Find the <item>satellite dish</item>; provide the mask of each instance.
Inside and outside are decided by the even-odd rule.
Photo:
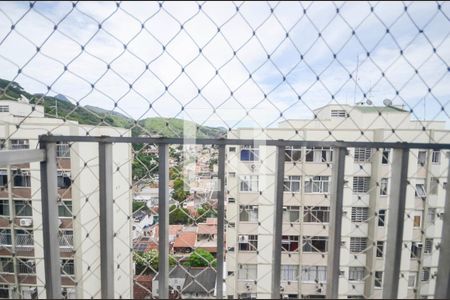
[[[392,105],[392,101],[389,99],[384,99],[383,102],[384,105],[387,106],[391,106]]]
[[[372,105],[374,103],[369,99],[368,98],[366,102],[368,105]]]

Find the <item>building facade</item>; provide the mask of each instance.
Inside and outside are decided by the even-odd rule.
[[[270,298],[272,270],[276,155],[274,146],[227,146],[226,171],[226,189],[227,195],[226,216],[227,220],[226,275],[227,294],[228,298]],[[327,259],[330,212],[330,196],[333,150],[328,148],[287,147],[285,151],[284,197],[282,242],[281,290],[284,298],[325,298],[327,279]],[[346,157],[341,250],[339,288],[339,298],[382,298],[385,246],[387,234],[389,195],[391,181],[392,149],[350,148]],[[439,251],[436,250],[440,242],[447,176],[448,161],[445,151],[421,150],[410,150],[409,158],[407,195],[398,298],[425,298],[433,296]],[[325,141],[398,142],[449,143],[450,136],[444,122],[414,121],[410,112],[394,106],[382,107],[363,105],[328,105],[314,111],[315,118],[308,120],[287,120],[280,123],[278,128],[264,129],[241,128],[230,132],[227,138],[254,139],[260,140],[271,139]]]
[[[63,295],[68,298],[100,298],[100,257],[98,175],[98,145],[94,143],[57,144],[58,186],[59,200],[61,274],[62,278]],[[0,298],[45,298],[45,279],[44,272],[40,169],[38,162],[9,166],[0,170]],[[122,128],[82,125],[77,122],[45,117],[43,106],[29,104],[25,100],[17,101],[1,100],[0,105],[0,146],[1,150],[12,149],[39,149],[38,136],[43,134],[64,135],[120,135],[126,136],[130,133]],[[131,144],[114,144],[113,149],[114,170],[113,181],[115,246],[114,252],[115,262],[120,267],[115,274],[116,297],[130,298],[132,294],[132,259],[129,249],[131,242],[131,189]]]

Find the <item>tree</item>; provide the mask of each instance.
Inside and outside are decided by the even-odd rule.
[[[141,275],[145,275],[154,274],[158,271],[159,265],[159,254],[157,250],[152,250],[145,252],[135,252],[133,258],[136,265],[136,274]],[[169,255],[169,266],[175,266],[177,262],[175,258]]]
[[[189,256],[188,260],[189,266],[194,267],[206,267],[211,266],[216,267],[217,262],[213,255],[209,252],[203,249],[199,248],[198,248]]]
[[[216,211],[212,210],[211,206],[207,203],[203,203],[201,207],[197,209],[198,218],[197,219],[197,223],[201,223],[205,222],[207,218],[217,217],[217,215]]]
[[[176,207],[176,205],[172,205],[169,209],[169,223],[172,224],[186,224],[190,223],[191,220],[189,216],[189,211],[186,209],[180,207]]]
[[[185,190],[185,184],[184,180],[180,177],[174,180],[174,189],[172,194],[172,198],[178,201],[184,201],[190,193],[188,192],[190,191]]]
[[[132,204],[132,208],[133,212],[134,212],[145,209],[146,207],[146,203],[144,202],[137,201],[133,201]]]

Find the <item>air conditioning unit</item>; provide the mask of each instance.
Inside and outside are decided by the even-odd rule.
[[[28,219],[29,218],[25,219],[20,219],[19,224],[21,225],[19,226],[26,227],[32,226],[33,222],[32,223],[32,219]]]

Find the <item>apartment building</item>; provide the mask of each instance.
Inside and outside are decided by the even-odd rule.
[[[100,242],[98,222],[99,206],[98,197],[98,145],[93,143],[74,143],[70,145],[62,143],[57,145],[58,182],[60,201],[59,205],[61,270],[63,295],[68,298],[100,298]],[[43,241],[39,163],[27,163],[0,168],[0,298],[46,298],[43,253]],[[18,101],[0,100],[0,149],[38,149],[38,136],[43,134],[64,135],[129,135],[125,129],[108,127],[81,125],[77,122],[45,117],[43,106],[29,104],[24,98]],[[129,247],[131,243],[131,189],[131,149],[129,144],[115,144],[113,148],[114,172],[113,180],[115,249],[114,247],[115,264],[120,266],[115,274],[115,297],[131,298],[132,294],[132,262]]]
[[[271,298],[275,184],[275,163],[276,155],[274,147],[248,145],[244,146],[227,146],[226,171],[226,189],[227,195],[226,216],[227,220],[226,231],[226,278],[228,298]],[[285,151],[284,200],[282,243],[281,289],[284,298],[324,298],[327,280],[327,256],[330,213],[330,196],[333,149],[323,148],[287,147]],[[387,149],[350,148],[346,157],[345,177],[339,287],[339,298],[382,297],[385,243],[387,235],[389,194],[391,178],[392,150]],[[438,257],[438,247],[441,235],[448,162],[444,151],[422,150],[410,150],[408,170],[408,181],[399,290],[398,298],[428,298],[434,294]],[[416,121],[410,112],[395,106],[374,106],[359,104],[354,106],[346,105],[330,105],[314,110],[314,118],[306,120],[287,120],[279,124],[278,128],[263,129],[243,128],[231,131],[227,138],[329,141],[399,142],[450,143],[450,135],[443,121]]]

